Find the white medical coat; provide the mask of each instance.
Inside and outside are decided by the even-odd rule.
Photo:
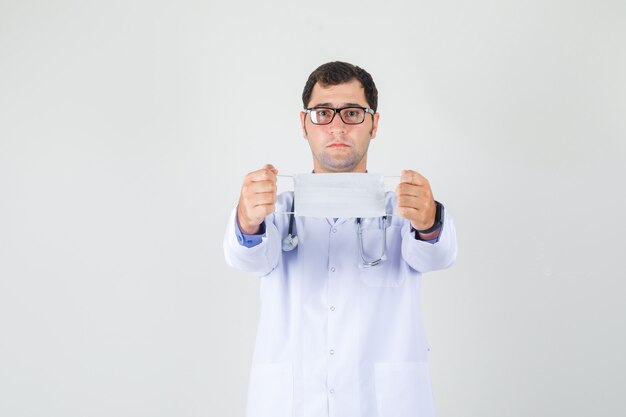
[[[289,252],[282,251],[281,244],[288,231],[289,215],[275,214],[266,217],[266,235],[259,245],[249,248],[239,244],[235,230],[236,214],[235,208],[230,218],[224,241],[226,261],[232,266],[260,277],[261,312],[249,385],[247,417],[434,417],[433,399],[427,363],[428,349],[420,313],[420,286],[422,273],[450,266],[456,258],[457,248],[456,234],[452,219],[444,209],[444,223],[438,242],[434,244],[416,240],[410,230],[410,222],[396,215],[391,217],[386,233],[387,261],[370,268],[362,268],[356,219],[295,218],[295,228],[299,241],[297,248]],[[367,218],[362,221],[364,248],[367,259],[377,259],[381,254],[382,232],[380,218]],[[291,211],[292,192],[278,195],[276,213]],[[386,198],[387,213],[396,211],[396,195],[388,191]]]

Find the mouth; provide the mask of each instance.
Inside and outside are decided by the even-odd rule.
[[[326,147],[331,148],[347,148],[351,147],[349,145],[344,143],[335,142],[330,144]]]

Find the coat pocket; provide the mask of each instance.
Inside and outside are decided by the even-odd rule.
[[[259,363],[253,364],[250,376],[247,407],[247,417],[290,417],[292,414],[293,390],[293,377],[291,363]]]
[[[376,400],[379,417],[434,417],[434,405],[427,363],[423,362],[407,362],[405,363],[376,363],[375,368]]]

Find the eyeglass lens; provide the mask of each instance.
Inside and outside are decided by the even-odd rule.
[[[315,124],[330,124],[337,110],[340,117],[345,124],[359,124],[363,122],[365,117],[365,110],[360,108],[345,108],[336,110],[331,108],[317,108],[311,109],[310,113],[311,121]]]

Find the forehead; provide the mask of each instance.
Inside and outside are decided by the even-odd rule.
[[[348,82],[336,85],[325,86],[319,84],[319,82],[314,85],[309,103],[309,107],[313,107],[322,104],[329,104],[335,107],[341,106],[347,103],[357,104],[365,106],[369,106],[366,99],[364,88],[358,80],[354,79]]]

